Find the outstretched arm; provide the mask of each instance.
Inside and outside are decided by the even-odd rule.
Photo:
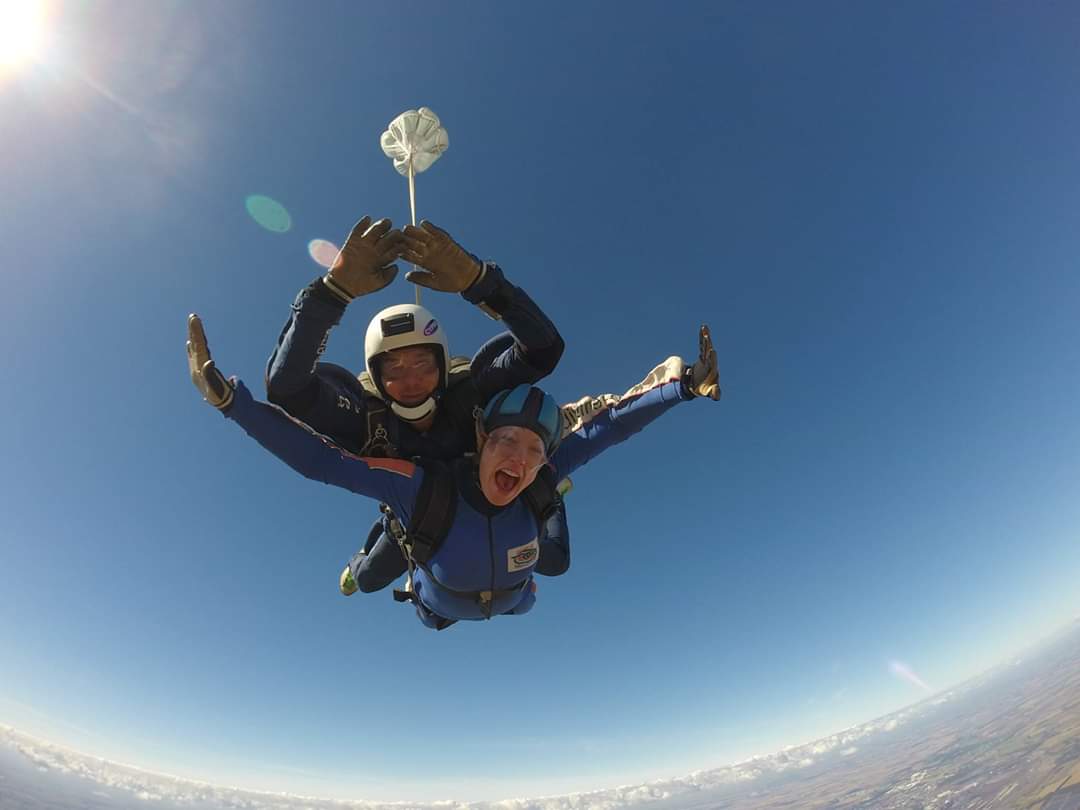
[[[257,402],[241,381],[227,381],[212,361],[200,319],[193,314],[189,319],[189,333],[187,349],[192,380],[208,402],[241,427],[262,446],[305,477],[389,503],[402,520],[409,520],[415,495],[423,478],[422,470],[410,462],[392,459],[368,459],[352,455],[273,405]]]
[[[567,476],[607,449],[628,439],[680,402],[699,397],[705,397],[716,400],[720,397],[716,353],[712,345],[708,327],[702,326],[699,335],[699,358],[692,366],[675,356],[669,358],[650,372],[643,381],[620,396],[609,394],[583,398],[562,408],[564,423],[564,439],[551,460],[558,478]]]
[[[524,383],[532,383],[550,374],[562,356],[564,343],[554,324],[525,292],[508,281],[499,267],[492,262],[483,262],[456,243],[451,235],[425,220],[418,226],[405,225],[403,257],[424,269],[406,273],[406,279],[418,285],[445,292],[460,292],[463,298],[480,308],[491,317],[505,324],[514,342],[483,365],[474,362],[472,374],[483,400],[502,390]]]
[[[609,394],[585,399],[571,406],[564,406],[564,414],[568,407],[575,408],[586,401],[591,409],[588,421],[566,436],[550,460],[556,471],[556,478],[566,477],[606,450],[626,440],[668,411],[675,405],[690,398],[684,389],[680,380],[676,377],[635,395],[628,392],[620,398]]]

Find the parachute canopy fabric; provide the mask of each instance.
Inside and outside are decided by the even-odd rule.
[[[396,170],[403,176],[408,174],[410,162],[414,173],[420,173],[429,168],[448,147],[448,136],[437,115],[425,106],[417,110],[409,110],[396,117],[382,135],[380,141],[382,149],[388,158],[392,159]]]

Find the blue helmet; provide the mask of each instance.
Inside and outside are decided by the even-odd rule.
[[[508,426],[524,427],[538,434],[544,443],[546,454],[550,457],[561,441],[563,425],[561,409],[552,397],[537,387],[523,384],[512,389],[503,391],[494,396],[484,410],[483,421],[485,431],[489,433],[499,427]]]

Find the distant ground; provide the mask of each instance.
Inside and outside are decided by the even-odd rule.
[[[944,694],[894,714],[816,742],[731,766],[700,772],[678,779],[571,796],[477,804],[440,804],[441,810],[589,810],[634,805],[647,810],[800,810],[812,808],[864,808],[868,810],[976,810],[987,807],[1014,810],[1080,810],[1080,622],[1075,622],[1059,635],[1022,657]],[[421,804],[395,805],[317,800],[202,785],[107,763],[32,738],[0,725],[0,810],[128,810],[151,807],[167,810],[273,810],[435,807]]]
[[[926,810],[996,808],[1043,810],[1080,810],[1080,625],[1079,621],[1023,659],[997,669],[942,696],[869,725],[878,730],[862,737],[856,728],[821,757],[819,742],[761,760],[762,775],[756,779],[700,790],[697,796],[683,794],[653,803],[650,810],[702,808],[760,810],[787,808],[861,808],[868,810]],[[778,756],[784,764],[813,761],[805,765],[776,770]],[[886,731],[894,718],[900,725]],[[745,775],[751,763],[739,766]],[[717,774],[737,769],[718,769]]]

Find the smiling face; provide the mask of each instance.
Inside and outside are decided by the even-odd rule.
[[[504,506],[510,503],[535,480],[538,471],[547,460],[543,441],[538,434],[526,428],[513,426],[503,426],[496,429],[481,438],[482,446],[480,454],[479,475],[480,487],[486,499],[495,506]]]
[[[435,350],[426,346],[393,349],[379,360],[382,385],[389,397],[400,404],[411,407],[421,404],[433,394],[438,386],[441,373]]]

